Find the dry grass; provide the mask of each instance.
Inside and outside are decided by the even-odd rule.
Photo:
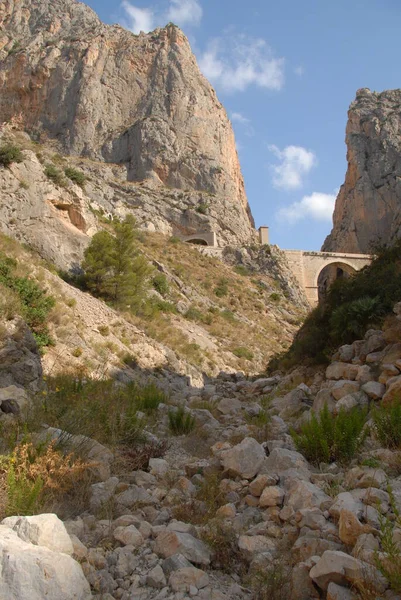
[[[0,473],[3,485],[3,492],[1,496],[1,516],[39,513],[61,499],[72,487],[76,491],[85,474],[93,465],[82,460],[71,453],[64,455],[55,449],[54,441],[47,446],[37,447],[31,442],[25,442],[15,447],[11,455],[2,455],[2,460],[0,464]]]

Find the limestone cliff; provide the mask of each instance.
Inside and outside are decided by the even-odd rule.
[[[7,0],[0,5],[0,121],[7,122],[18,117],[23,128],[42,142],[55,141],[60,152],[122,165],[127,181],[148,183],[155,189],[171,188],[181,190],[183,195],[175,203],[175,214],[163,212],[163,197],[157,204],[154,217],[160,212],[165,225],[189,235],[200,227],[204,230],[216,230],[222,243],[249,242],[254,236],[253,221],[247,201],[236,149],[233,131],[225,111],[209,83],[201,74],[187,39],[180,29],[171,24],[148,34],[135,35],[119,26],[108,26],[102,23],[90,8],[74,0]],[[192,193],[191,206],[179,200],[186,198],[185,193]]]
[[[335,205],[333,230],[325,241],[322,250],[339,252],[368,253],[372,243],[388,243],[401,236],[401,90],[394,90],[377,93],[364,88],[357,92],[356,99],[350,106],[346,135],[348,168],[345,181],[341,188]]]

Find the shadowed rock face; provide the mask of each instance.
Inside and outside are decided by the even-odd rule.
[[[7,0],[0,5],[0,120],[4,122],[18,116],[23,127],[31,133],[35,131],[43,142],[47,137],[57,141],[62,152],[120,164],[126,167],[128,181],[152,180],[156,184],[186,190],[198,190],[210,193],[210,205],[218,204],[221,213],[228,216],[228,226],[242,242],[250,241],[253,235],[253,221],[246,197],[231,124],[213,89],[200,72],[187,39],[178,27],[173,25],[137,36],[118,26],[105,26],[90,8],[73,0]]]
[[[357,91],[356,99],[350,106],[346,135],[348,168],[345,181],[340,190],[336,202],[333,220],[334,224],[331,234],[326,238],[322,251],[361,253],[368,253],[373,242],[388,243],[401,235],[401,90],[393,90],[375,94],[365,88]]]

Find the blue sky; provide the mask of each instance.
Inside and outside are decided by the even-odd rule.
[[[331,216],[336,192],[344,180],[346,165],[345,129],[348,108],[358,88],[367,87],[376,91],[401,87],[399,60],[401,45],[399,38],[401,19],[401,3],[396,0],[241,0],[86,0],[106,23],[120,23],[135,32],[165,25],[170,20],[179,25],[188,36],[202,70],[214,86],[234,126],[248,198],[257,225],[269,224],[271,241],[283,248],[318,250],[331,228]]]

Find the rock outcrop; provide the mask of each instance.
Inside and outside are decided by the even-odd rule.
[[[348,168],[345,181],[341,187],[336,202],[333,220],[334,224],[332,232],[325,240],[322,251],[361,253],[369,253],[372,243],[382,243],[387,244],[401,235],[401,139],[399,134],[401,125],[401,90],[393,90],[380,93],[372,92],[368,89],[360,89],[356,95],[356,99],[351,105],[348,115],[346,134]]]
[[[191,234],[201,227],[208,231],[216,229],[216,217],[197,219],[210,209],[215,212],[223,240],[227,242],[249,242],[254,236],[253,221],[246,197],[231,124],[213,89],[200,72],[187,39],[178,27],[170,24],[149,34],[135,35],[119,26],[105,26],[90,8],[74,0],[44,0],[38,3],[33,0],[7,0],[0,8],[0,83],[2,90],[0,101],[0,121],[5,122],[18,118],[22,127],[40,141],[53,140],[61,152],[122,165],[125,178],[133,182],[147,182],[157,189],[175,188],[182,191],[170,208],[170,220],[184,233]],[[186,192],[192,192],[193,215],[184,201]],[[164,202],[161,196],[157,208]],[[119,194],[115,189],[116,201]]]

